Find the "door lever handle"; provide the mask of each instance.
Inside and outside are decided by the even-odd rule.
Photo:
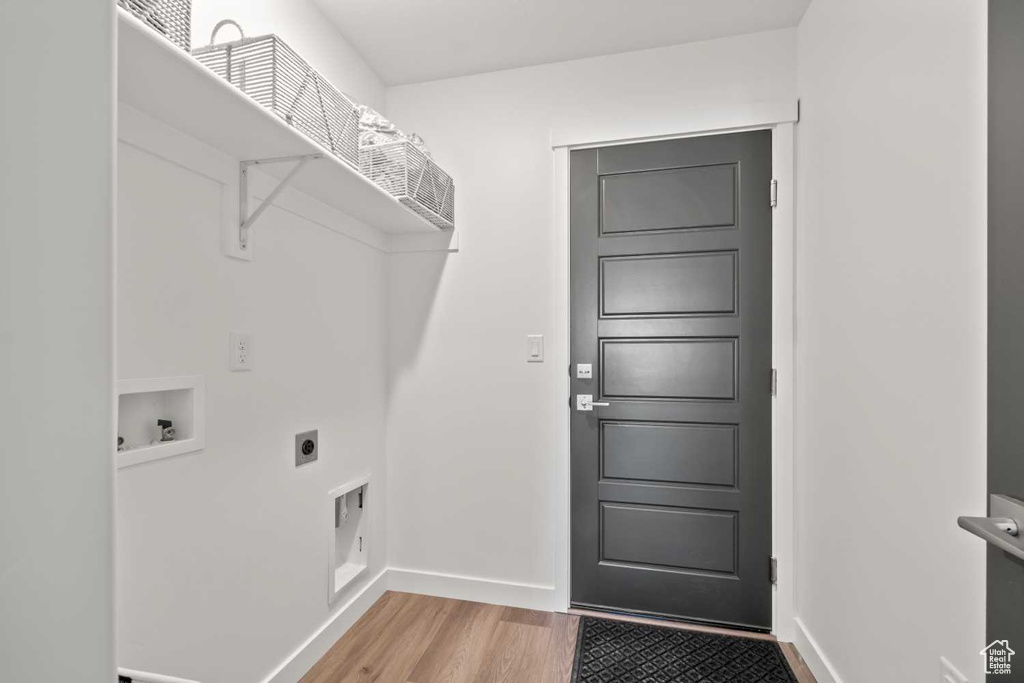
[[[579,394],[576,398],[576,411],[592,411],[594,407],[607,407],[611,404],[607,402],[593,402],[593,396],[588,394]]]
[[[1019,537],[1020,530],[1018,520],[1024,520],[1024,502],[1004,495],[992,494],[990,498],[990,517],[971,517],[963,516],[957,519],[960,527],[1019,559],[1024,560],[1024,540]]]
[[[1011,518],[1000,517],[998,518],[988,518],[994,526],[1001,531],[1011,536],[1016,537],[1019,535],[1019,527],[1017,521]]]

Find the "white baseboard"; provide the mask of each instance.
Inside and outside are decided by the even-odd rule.
[[[539,610],[556,611],[560,609],[556,604],[556,592],[553,586],[526,584],[398,568],[389,568],[388,573],[388,590],[413,593],[477,602]]]
[[[815,677],[817,683],[843,683],[813,637],[799,617],[794,618],[796,628],[793,643],[801,656]]]
[[[197,683],[196,681],[158,674],[123,668],[119,667],[117,670],[118,675],[128,677],[135,683]]]
[[[261,682],[263,683],[297,683],[309,670],[384,593],[387,589],[388,569],[380,572],[360,591],[345,603],[338,611]]]

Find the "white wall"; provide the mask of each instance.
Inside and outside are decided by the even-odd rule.
[[[244,264],[221,254],[222,188],[237,178],[237,162],[130,109],[122,113],[119,184],[118,377],[133,378],[203,374],[206,378],[206,450],[118,471],[118,557],[119,665],[213,683],[250,683],[262,679],[339,614],[386,564],[384,429],[386,392],[385,255],[339,233],[364,234],[366,226],[293,192],[287,192],[254,228],[255,262]],[[383,106],[383,87],[374,73],[308,0],[197,0],[193,4],[193,45],[206,45],[213,25],[222,18],[236,19],[250,36],[273,32],[282,36],[340,89],[374,106]],[[372,489],[370,570],[328,608],[329,489],[368,473]],[[228,372],[228,331],[253,331],[256,369],[250,373]],[[300,469],[294,467],[294,434],[319,428],[320,462]],[[218,40],[237,38],[233,28],[225,28]]]
[[[984,544],[956,527],[958,514],[985,514],[985,3],[954,0],[814,0],[799,29],[799,86],[802,107],[798,133],[797,469],[798,615],[843,682],[938,680],[939,656],[946,656],[974,681],[982,681],[980,650],[984,645]]]
[[[561,351],[567,344],[558,259],[565,256],[554,221],[554,167],[550,139],[552,129],[631,123],[642,129],[654,122],[712,118],[758,102],[795,100],[796,54],[795,29],[387,89],[388,114],[403,128],[420,132],[457,180],[457,218],[463,246],[458,255],[396,255],[390,262],[391,390],[388,425],[389,545],[392,566],[418,572],[452,574],[532,586],[527,595],[487,584],[475,597],[540,600],[548,607],[565,609],[555,598],[565,582],[556,558],[566,540],[557,534],[555,521],[568,504],[558,474],[568,455],[557,425],[568,397],[560,394],[567,367]],[[525,363],[527,334],[546,334],[548,363]]]
[[[328,229],[351,220],[293,192],[267,211],[254,228],[255,261],[248,263],[226,258],[220,251],[221,187],[237,170],[237,163],[184,136],[171,134],[170,150],[122,142],[119,147],[118,363],[120,379],[202,374],[206,377],[206,449],[118,471],[118,560],[119,664],[130,668],[214,683],[254,683],[270,673],[386,566],[384,432],[386,391],[385,254]],[[371,474],[371,569],[328,609],[328,538],[334,522],[327,491],[367,473]],[[255,369],[245,374],[228,371],[228,340],[231,329],[253,332]],[[294,434],[319,428],[320,461],[297,470],[294,465]],[[162,125],[129,110],[123,113],[123,133],[131,124],[133,143]]]
[[[333,84],[359,102],[379,109],[383,107],[384,89],[381,80],[336,29],[327,17],[311,0],[193,0],[192,23],[192,42],[194,47],[209,45],[213,28],[221,19],[232,19],[240,24],[248,38],[273,32],[281,37]],[[237,29],[227,26],[222,29],[217,38],[218,42],[238,39]]]
[[[0,47],[0,210],[0,484],[0,681],[108,683],[114,679],[113,612],[113,474],[111,465],[113,352],[114,157],[113,4],[109,0],[88,0],[70,3],[0,2],[0,25],[6,28]]]

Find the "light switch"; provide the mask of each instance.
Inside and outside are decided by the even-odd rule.
[[[544,339],[543,335],[528,335],[527,340],[527,362],[544,362]]]
[[[592,364],[585,364],[581,363],[576,365],[577,369],[576,375],[577,379],[591,379],[593,375],[592,374]]]

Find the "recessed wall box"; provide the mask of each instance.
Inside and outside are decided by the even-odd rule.
[[[111,444],[118,469],[173,456],[202,450],[205,446],[205,377],[195,376],[122,380],[118,382],[118,417],[117,432],[119,443]]]
[[[343,591],[348,586],[367,569],[369,561],[369,510],[373,500],[369,495],[369,477],[367,476],[333,489],[329,494],[330,513],[327,519],[329,530],[328,603],[333,604]]]

